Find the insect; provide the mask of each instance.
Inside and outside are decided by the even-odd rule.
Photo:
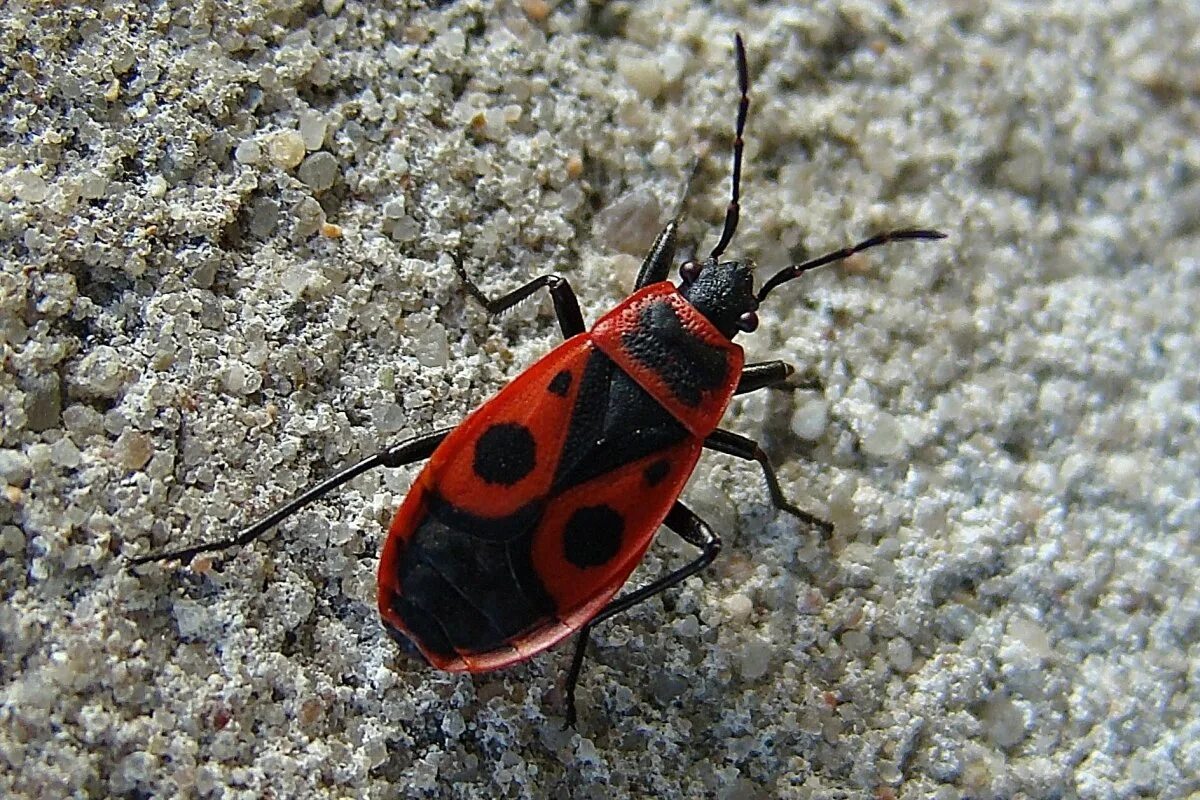
[[[775,289],[807,272],[890,241],[943,239],[937,230],[897,229],[777,272],[756,291],[751,263],[720,260],[738,227],[744,132],[749,105],[749,78],[743,39],[735,36],[739,100],[736,117],[730,199],[719,239],[706,259],[681,264],[679,285],[669,283],[687,185],[673,219],[661,231],[641,266],[633,293],[588,329],[568,281],[549,273],[498,299],[489,300],[456,263],[468,292],[494,316],[544,289],[549,291],[565,341],[531,366],[459,424],[391,446],[317,484],[230,539],[136,558],[131,563],[179,559],[245,545],[285,518],[368,470],[427,461],[390,525],[378,568],[378,610],[388,632],[442,670],[478,673],[515,665],[575,634],[577,642],[566,680],[566,725],[576,720],[575,694],[594,627],[673,586],[710,565],[721,549],[721,537],[678,498],[705,448],[759,464],[774,506],[824,530],[831,526],[786,501],[768,457],[754,440],[717,427],[732,397],[783,383],[794,369],[781,360],[747,364],[735,336],[757,329],[756,309]],[[692,561],[622,596],[616,597],[663,524],[700,551]]]

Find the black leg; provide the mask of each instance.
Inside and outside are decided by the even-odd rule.
[[[720,552],[721,539],[701,518],[677,500],[663,523],[702,552],[696,559],[647,585],[615,600],[603,609],[580,630],[574,655],[566,683],[566,720],[564,728],[574,726],[576,719],[575,692],[582,670],[591,631],[595,626],[676,585],[711,564]]]
[[[768,486],[773,505],[807,523],[819,528],[827,535],[833,532],[832,524],[801,509],[787,501],[782,491],[777,477],[766,454],[755,441],[735,433],[721,429],[716,429],[706,439],[703,447],[750,461],[756,461],[761,467]]]
[[[246,545],[280,522],[339,486],[376,467],[400,467],[429,457],[453,428],[448,428],[408,440],[373,455],[341,471],[311,488],[229,539],[204,543],[179,550],[152,554],[130,559],[129,566],[136,566],[154,561],[178,560],[186,562],[200,553],[215,552]]]
[[[745,365],[734,393],[738,395],[756,391],[763,388],[780,384],[794,373],[794,367],[782,361],[775,360],[771,361]]]
[[[568,282],[559,275],[551,274],[541,276],[519,288],[495,300],[489,299],[467,275],[461,260],[456,257],[454,261],[457,272],[470,294],[493,316],[500,314],[524,300],[542,288],[547,288],[552,298],[557,318],[565,339],[586,331],[586,326],[576,297]]]

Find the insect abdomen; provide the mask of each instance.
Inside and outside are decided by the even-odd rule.
[[[428,657],[450,661],[465,653],[484,653],[506,648],[512,640],[554,618],[555,607],[532,566],[531,542],[541,510],[535,506],[526,508],[504,518],[481,518],[462,511],[435,495],[426,496],[425,514],[410,535],[395,566],[395,582],[400,588],[385,600],[404,627],[418,638]]]

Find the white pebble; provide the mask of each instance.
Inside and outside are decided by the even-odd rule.
[[[763,676],[768,671],[772,649],[767,642],[758,637],[754,637],[745,647],[741,653],[740,670],[742,677],[748,681],[753,681]]]
[[[899,672],[907,672],[911,670],[913,662],[913,654],[911,644],[901,636],[887,641],[887,657],[890,664]]]
[[[649,59],[630,58],[619,61],[618,70],[627,83],[644,99],[651,100],[657,97],[661,93],[665,83],[665,77],[658,63]]]
[[[422,365],[428,367],[445,367],[449,360],[449,349],[447,333],[442,325],[434,323],[420,333],[415,337],[413,353]]]
[[[11,179],[13,192],[18,199],[31,203],[39,203],[45,200],[48,195],[48,184],[40,175],[28,170],[18,170]]]
[[[328,123],[323,115],[317,112],[309,112],[301,115],[299,125],[299,132],[306,148],[310,151],[318,150],[323,145],[328,127]]]
[[[406,417],[403,409],[397,403],[384,403],[375,407],[372,412],[372,417],[376,430],[380,433],[390,434],[398,431],[405,425]]]
[[[22,486],[28,481],[30,475],[29,458],[19,450],[13,449],[0,449],[0,475],[9,485]]]
[[[81,462],[81,453],[70,438],[64,436],[51,446],[51,457],[56,465],[66,468],[73,468],[78,466]]]
[[[124,374],[121,357],[117,350],[107,345],[100,345],[82,359],[76,371],[77,385],[89,394],[104,397],[116,396],[124,384]]]
[[[873,420],[867,424],[861,438],[862,449],[870,456],[882,460],[891,460],[902,454],[905,449],[905,443],[901,426],[894,416],[881,411],[875,415]]]
[[[155,175],[148,179],[146,185],[147,194],[153,198],[160,199],[165,196],[169,187],[165,178],[160,175]]]
[[[251,139],[246,139],[239,143],[234,151],[235,160],[239,163],[244,165],[251,166],[259,164],[262,159],[262,149],[257,142]]]
[[[823,436],[828,426],[829,416],[829,409],[828,404],[823,398],[813,397],[802,402],[792,416],[790,426],[793,433],[798,437],[807,441],[816,441]]]
[[[744,623],[750,616],[753,609],[753,605],[751,599],[746,595],[742,593],[736,593],[726,598],[722,603],[730,621],[736,623]]]
[[[980,719],[987,727],[987,734],[993,743],[1002,748],[1013,747],[1025,738],[1025,716],[1009,697],[1003,694],[994,697],[985,704]]]

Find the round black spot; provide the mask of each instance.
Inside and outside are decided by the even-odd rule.
[[[670,465],[668,461],[664,459],[659,459],[645,468],[643,475],[645,482],[648,487],[652,487],[656,486],[664,480],[670,472]]]
[[[561,397],[565,397],[569,391],[572,381],[572,375],[569,370],[564,369],[556,374],[548,385],[549,392]]]
[[[536,448],[533,436],[525,426],[517,423],[498,423],[485,430],[476,443],[473,465],[475,474],[487,483],[509,486],[516,484],[534,469],[536,462]]]
[[[602,565],[608,562],[619,552],[624,529],[624,520],[620,513],[608,505],[582,507],[575,511],[568,520],[563,532],[564,554],[567,561],[580,569]]]

